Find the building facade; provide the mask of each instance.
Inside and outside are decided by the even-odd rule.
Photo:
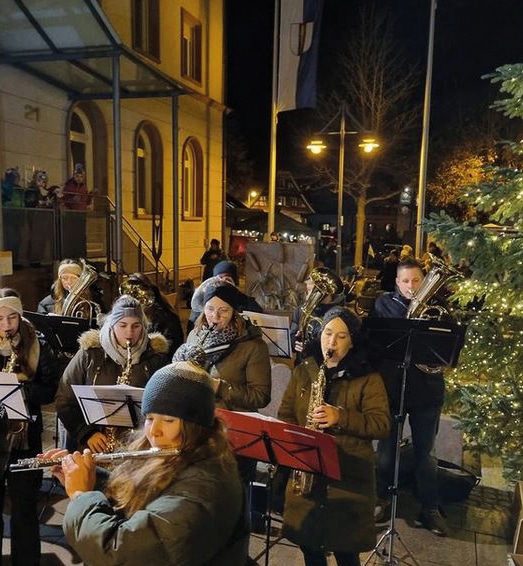
[[[88,189],[95,189],[94,208],[102,210],[115,204],[123,219],[121,226],[130,241],[137,235],[150,247],[161,253],[159,260],[179,279],[199,276],[199,260],[211,238],[222,238],[224,219],[224,149],[223,145],[224,99],[223,0],[53,0],[38,8],[23,0],[19,3],[3,3],[0,7],[0,30],[4,38],[0,43],[0,165],[2,172],[11,167],[18,167],[22,185],[26,187],[35,169],[46,170],[51,185],[61,186],[71,177],[75,163],[84,164]],[[113,58],[104,59],[101,46],[105,42],[121,54],[117,75],[121,78],[116,101]],[[87,254],[93,255],[101,235],[87,218]],[[21,25],[20,4],[24,4],[39,26],[35,30]],[[110,39],[97,45],[91,38],[105,31]],[[39,52],[34,37],[43,44]],[[123,269],[127,271],[124,254]]]

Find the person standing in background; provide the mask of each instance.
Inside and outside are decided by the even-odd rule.
[[[220,247],[220,241],[216,239],[212,239],[210,243],[210,248],[201,256],[200,262],[204,267],[202,278],[202,282],[209,278],[213,276],[213,270],[216,264],[221,261],[228,259],[226,254]]]

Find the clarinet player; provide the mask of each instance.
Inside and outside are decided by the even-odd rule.
[[[292,472],[287,485],[283,517],[283,535],[300,546],[306,566],[327,566],[326,552],[334,552],[338,566],[360,566],[359,553],[373,548],[376,542],[376,535],[373,515],[376,498],[373,439],[387,437],[390,431],[390,417],[386,391],[380,376],[369,368],[361,341],[359,317],[346,308],[334,307],[324,315],[320,335],[311,344],[310,355],[295,368],[281,404],[278,416],[284,421],[318,429],[334,436],[337,442],[341,473],[341,481],[334,481],[318,475],[314,476],[309,494]],[[317,388],[318,382],[325,384]]]
[[[7,448],[10,452],[10,461],[33,456],[42,451],[42,441],[41,436],[43,428],[41,406],[53,402],[58,382],[58,375],[54,355],[46,341],[35,330],[31,323],[23,318],[23,308],[18,291],[3,287],[0,291],[0,361],[3,372],[15,373],[21,385],[29,413],[32,418],[30,422],[14,420],[9,421],[7,429]],[[2,477],[0,492],[0,505],[3,510],[5,498],[5,486],[7,482],[11,503],[11,563],[15,566],[36,566],[40,564],[40,544],[37,499],[42,477],[41,471],[30,475],[6,472]],[[3,516],[0,516],[0,529],[3,534]]]

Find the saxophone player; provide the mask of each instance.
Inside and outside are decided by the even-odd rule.
[[[19,294],[14,289],[2,288],[0,292],[0,362],[2,371],[16,374],[21,384],[29,412],[33,418],[30,422],[13,420],[9,421],[7,435],[11,461],[34,456],[42,451],[42,419],[41,406],[52,402],[56,391],[58,381],[55,357],[49,346],[42,336],[36,332],[31,323],[22,317],[23,309]],[[7,482],[11,504],[11,564],[18,566],[37,566],[40,562],[40,548],[39,525],[37,506],[38,495],[41,479],[41,472],[37,472],[31,477],[19,477],[25,475],[1,471],[3,476],[0,485],[0,510],[3,509],[6,492],[4,487]],[[0,513],[0,532],[3,532],[3,517]]]
[[[146,330],[146,319],[141,305],[135,298],[123,294],[114,303],[100,330],[90,330],[82,334],[79,340],[80,348],[66,368],[59,385],[56,400],[57,417],[63,422],[71,440],[79,446],[87,447],[94,452],[106,452],[109,448],[109,441],[106,430],[102,427],[86,424],[71,386],[78,384],[115,385],[122,382],[137,387],[144,387],[151,375],[158,369],[168,363],[168,341],[159,333],[148,334]]]
[[[284,421],[305,426],[309,424],[336,438],[341,470],[341,481],[333,481],[321,476],[315,476],[310,494],[295,493],[292,480],[287,483],[283,517],[283,535],[300,546],[306,566],[326,566],[326,551],[334,552],[338,566],[356,566],[360,564],[359,553],[373,548],[376,542],[374,519],[375,493],[375,464],[372,439],[387,437],[390,431],[390,418],[387,395],[380,375],[372,371],[368,365],[360,334],[360,320],[351,310],[335,306],[324,315],[319,337],[312,341],[310,355],[295,368],[281,404],[278,416]],[[318,375],[324,382],[322,394],[313,393]],[[311,393],[316,397],[311,404]]]

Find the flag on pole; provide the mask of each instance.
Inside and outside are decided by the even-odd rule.
[[[316,103],[316,80],[321,19],[323,6],[323,0],[281,0],[278,71],[277,112],[292,110],[301,108],[314,107]]]

